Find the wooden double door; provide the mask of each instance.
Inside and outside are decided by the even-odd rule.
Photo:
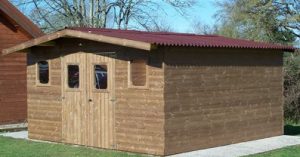
[[[62,102],[62,132],[63,142],[81,145],[104,148],[113,148],[115,139],[114,131],[114,72],[115,64],[114,59],[107,54],[103,53],[99,54],[79,52],[79,53],[68,54],[62,57],[62,79],[63,83],[62,94],[63,101]]]

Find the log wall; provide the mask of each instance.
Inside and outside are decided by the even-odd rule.
[[[132,49],[127,49],[118,54],[118,58],[125,58],[116,60],[116,111],[115,115],[116,119],[116,131],[117,149],[121,150],[151,154],[163,155],[164,151],[164,96],[163,92],[164,86],[164,74],[162,62],[162,53],[156,52],[151,52],[135,51]],[[133,87],[128,87],[128,62],[133,59],[140,59],[142,58],[148,60],[148,79],[148,87],[143,88]]]
[[[32,139],[52,141],[61,142],[62,129],[62,125],[61,123],[62,119],[61,92],[61,62],[60,55],[57,48],[53,47],[42,47],[40,48],[35,48],[31,50],[32,52],[28,54],[27,75],[28,109],[28,124],[29,138]],[[37,84],[37,67],[36,63],[43,60],[48,60],[50,67],[49,73],[49,77],[50,85],[41,85]]]
[[[15,53],[7,56],[0,56],[0,124],[15,123],[21,122],[25,122],[27,115],[26,90],[26,54],[19,53]],[[0,53],[4,49],[25,41],[29,40],[31,38],[25,33],[21,31],[16,29],[5,17],[0,14]]]
[[[64,39],[57,42],[57,46],[53,47],[52,49],[48,47],[34,48],[30,54],[28,65],[28,101],[29,137],[33,139],[62,142],[61,105],[61,71],[59,54],[64,54],[82,52],[90,53],[109,52],[115,52],[115,94],[114,98],[115,104],[115,144],[114,149],[135,152],[147,153],[150,154],[163,155],[164,151],[164,101],[163,96],[164,81],[162,62],[163,53],[155,52],[151,53],[144,51],[101,43],[75,39]],[[141,88],[129,87],[128,80],[128,62],[133,59],[144,59],[148,60],[148,86]],[[42,59],[50,60],[50,74],[51,78],[50,81],[51,85],[47,87],[36,86],[36,68],[35,63]]]
[[[283,134],[283,97],[282,52],[278,52],[262,50],[216,49],[173,49],[171,48],[166,51],[165,58],[165,107],[166,117],[165,128],[166,132],[165,147],[165,154],[173,154],[235,143],[269,137]]]

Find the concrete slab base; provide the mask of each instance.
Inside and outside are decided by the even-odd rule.
[[[14,132],[0,133],[0,136],[10,137],[20,139],[28,139],[28,131],[17,131],[19,132]]]
[[[238,157],[243,156],[260,153],[269,151],[289,146],[298,145],[300,145],[300,137],[298,136],[290,136],[282,135],[284,136],[280,136],[263,139],[235,144],[207,149],[195,151],[179,154],[168,156],[171,157]]]

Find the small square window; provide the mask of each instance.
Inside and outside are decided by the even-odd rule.
[[[49,65],[48,61],[40,61],[37,63],[38,67],[38,80],[40,84],[48,84],[49,82]]]
[[[98,89],[107,89],[107,79],[108,81],[107,77],[108,77],[107,65],[96,65],[94,66],[95,82],[95,88]]]
[[[147,61],[143,59],[138,59],[130,61],[130,78],[130,84],[133,86],[138,86],[143,87],[147,85]]]
[[[77,65],[68,65],[68,87],[71,88],[79,88],[79,77],[80,79],[79,70],[79,66]]]

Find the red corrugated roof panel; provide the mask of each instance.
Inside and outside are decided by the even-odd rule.
[[[295,51],[295,48],[291,46],[287,46],[262,42],[258,42],[247,40],[229,38],[221,36],[215,35],[201,35],[181,33],[157,32],[147,32],[128,30],[103,29],[98,28],[68,28],[68,29],[102,35],[119,38],[137,41],[145,42],[161,46],[180,46],[203,47],[226,48],[243,48],[266,49],[277,49],[287,51]]]

